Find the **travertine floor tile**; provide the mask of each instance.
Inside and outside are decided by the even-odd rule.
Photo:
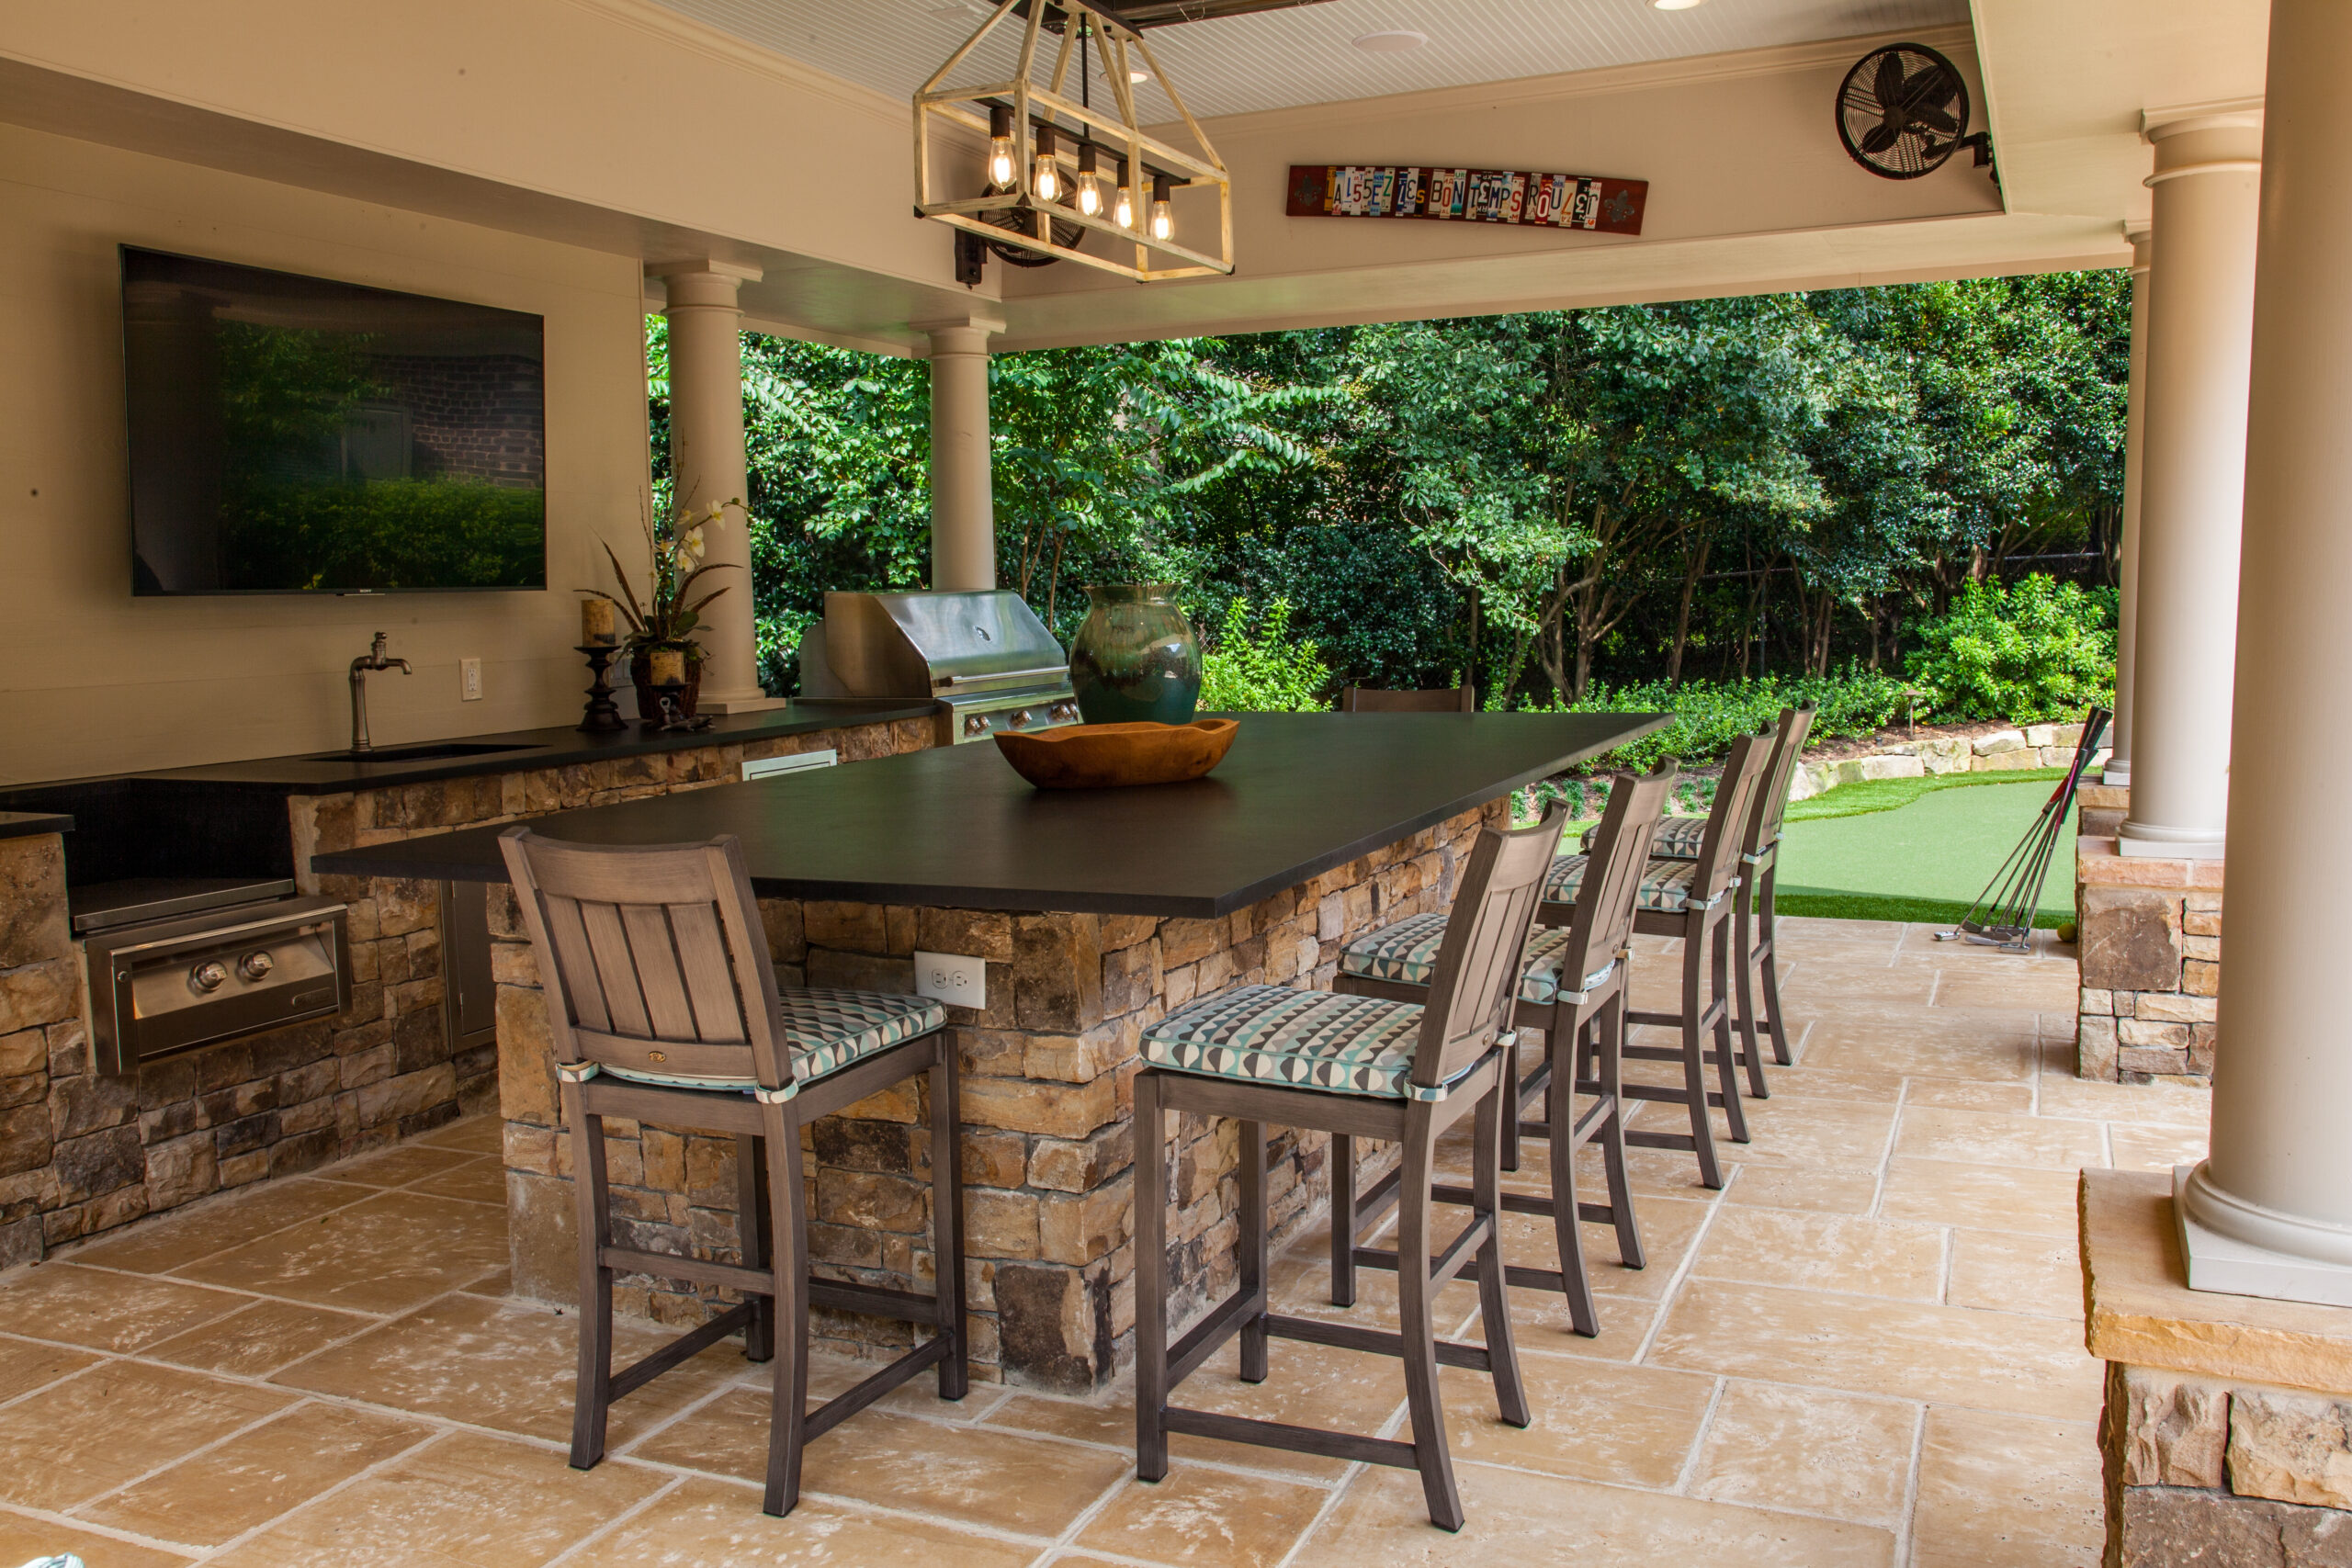
[[[2169,1171],[2175,1165],[2197,1162],[2209,1153],[2209,1132],[2206,1126],[2182,1127],[2146,1125],[2116,1125],[2109,1129],[2115,1168],[2122,1169],[2150,1169]]]
[[[1932,1001],[1937,1008],[2029,1006],[2049,1011],[2071,1010],[2078,1002],[2078,981],[2074,966],[2035,961],[2006,973],[1990,972],[1956,960],[1945,966]]]
[[[1521,1352],[1573,1356],[1623,1363],[1635,1357],[1657,1314],[1657,1300],[1596,1292],[1600,1334],[1589,1338],[1574,1332],[1565,1296],[1558,1292],[1528,1287],[1511,1287],[1510,1293],[1512,1329]],[[1464,1342],[1485,1343],[1481,1325],[1474,1321],[1457,1336]]]
[[[879,1517],[805,1495],[788,1518],[771,1518],[760,1513],[761,1495],[755,1487],[690,1477],[616,1529],[567,1560],[564,1568],[1018,1568],[1037,1559],[1037,1550],[902,1517]]]
[[[0,1292],[0,1331],[119,1353],[137,1351],[195,1326],[220,1319],[247,1304],[248,1297],[178,1282],[57,1262],[30,1269]]]
[[[414,1142],[427,1146],[456,1149],[469,1153],[497,1155],[503,1151],[504,1120],[497,1114],[486,1114],[464,1119],[419,1136]]]
[[[1783,1099],[1776,1095],[1772,1100],[1743,1102],[1752,1143],[1745,1145],[1732,1143],[1724,1111],[1712,1111],[1719,1156],[1729,1163],[1851,1168],[1875,1166],[1882,1157],[1895,1118],[1895,1106],[1815,1100]],[[1674,1114],[1643,1122],[1643,1125],[1668,1129],[1683,1117],[1679,1107],[1655,1107],[1654,1111],[1669,1111]]]
[[[1767,1077],[1772,1099],[1850,1100],[1867,1103],[1893,1103],[1902,1097],[1904,1079],[1898,1072],[1864,1067],[1830,1066],[1804,1057],[1796,1066],[1780,1066],[1770,1061],[1770,1043],[1768,1036],[1761,1046],[1767,1059]]]
[[[226,1316],[146,1348],[143,1355],[199,1370],[245,1377],[261,1377],[372,1325],[377,1319],[261,1299]]]
[[[68,1253],[73,1262],[151,1273],[164,1272],[368,1198],[368,1189],[311,1179],[267,1182],[130,1227],[121,1235]]]
[[[179,1269],[175,1277],[286,1297],[321,1306],[375,1313],[403,1312],[503,1267],[509,1261],[503,1210],[450,1202],[421,1192],[391,1191]]]
[[[2086,1308],[2077,1240],[2070,1236],[2030,1236],[2009,1233],[1961,1229],[1952,1232],[1953,1254],[1948,1299],[1952,1304],[2050,1315],[2080,1322]]]
[[[1663,1489],[1672,1487],[1700,1432],[1715,1385],[1713,1377],[1554,1356],[1521,1358],[1521,1371],[1532,1419],[1526,1429],[1509,1427],[1498,1419],[1493,1381],[1485,1373],[1449,1368],[1441,1372],[1442,1393],[1455,1461],[1481,1461],[1563,1476]]]
[[[1709,1206],[1697,1201],[1637,1197],[1634,1205],[1647,1266],[1636,1270],[1621,1263],[1613,1226],[1585,1223],[1578,1228],[1592,1289],[1618,1297],[1654,1300],[1663,1296],[1707,1217]],[[1506,1213],[1502,1219],[1501,1252],[1508,1266],[1558,1269],[1560,1262],[1554,1221],[1542,1216]],[[1606,1193],[1587,1196],[1587,1201],[1601,1201]]]
[[[22,1411],[0,1425],[0,1502],[62,1512],[256,1422],[294,1402],[294,1396],[130,1362],[108,1360],[41,1393],[37,1421]]]
[[[503,1159],[497,1156],[483,1156],[444,1169],[411,1184],[411,1190],[455,1200],[503,1206],[506,1201],[506,1179]]]
[[[2211,1123],[2211,1090],[2168,1083],[2137,1085],[2095,1082],[2073,1075],[2073,1038],[2070,1031],[2064,1042],[2064,1071],[2044,1071],[2040,1079],[2041,1111],[2047,1115],[2203,1129]]]
[[[0,1508],[0,1562],[15,1564],[70,1551],[96,1568],[178,1568],[193,1560],[181,1554],[121,1541],[106,1536]]]
[[[401,1187],[475,1161],[482,1156],[464,1151],[434,1146],[421,1143],[410,1143],[324,1168],[318,1173],[324,1179],[379,1189]]]
[[[2074,1169],[2003,1167],[1944,1160],[1897,1158],[1891,1161],[1879,1212],[1886,1217],[2030,1234],[2072,1236],[2076,1233],[2075,1197],[2079,1174]]]
[[[1821,1514],[1860,1522],[1892,1525],[1899,1519],[1905,1500],[1917,1408],[1910,1404],[1781,1385],[1734,1381],[1718,1401],[1694,1470],[1690,1489],[1694,1496]]]
[[[1876,1170],[1868,1168],[1845,1169],[1757,1164],[1742,1164],[1725,1189],[1726,1204],[1832,1213],[1866,1214],[1876,1201],[1879,1182]]]
[[[1882,1009],[1828,1008],[1806,1044],[1805,1065],[1815,1068],[1894,1073],[1907,1076],[1983,1081],[2029,1081],[2039,1067],[2039,1021],[2033,1011],[1984,1009],[1934,1012],[1907,1005]]]
[[[1894,1536],[1882,1529],[1467,1464],[1457,1472],[1467,1523],[1451,1537],[1430,1526],[1418,1474],[1383,1467],[1362,1472],[1292,1561],[1295,1568],[1416,1568],[1459,1563],[1493,1568],[1663,1568],[1667,1565],[1736,1563],[1745,1568],[1894,1568]]]
[[[1792,1008],[1830,1014],[1843,1004],[1859,1001],[1926,1008],[1936,982],[1935,972],[1922,965],[1888,965],[1843,956],[1792,958],[1781,964],[1781,992]]]
[[[572,1471],[559,1451],[502,1439],[456,1433],[307,1506],[210,1562],[239,1568],[537,1568],[660,1491],[670,1480],[658,1472],[609,1459],[589,1472]],[[752,1494],[746,1511],[757,1518],[758,1495]]]
[[[2101,1369],[2084,1350],[2079,1325],[2051,1318],[1853,1297],[1693,1279],[1671,1306],[1650,1358],[1658,1364],[1756,1379],[2068,1419],[2089,1419],[2100,1405]]]
[[[2094,1427],[1932,1406],[1927,1413],[1915,1527],[1917,1568],[2097,1568],[2105,1543],[2099,1451]]]
[[[0,1337],[0,1403],[4,1403],[94,1364],[100,1358],[85,1352],[29,1341]]]
[[[1944,1237],[1941,1228],[1911,1223],[1727,1206],[1711,1226],[1692,1271],[1696,1276],[1931,1303],[1941,1298],[1944,1269]]]
[[[2028,1115],[2035,1111],[2035,1089],[2032,1082],[1990,1081],[1932,1077],[1915,1077],[1906,1080],[1905,1100],[1907,1104]]]
[[[1122,1387],[1119,1396],[1109,1402],[1084,1403],[1019,1393],[1002,1403],[986,1417],[984,1424],[1093,1443],[1131,1458],[1135,1449],[1136,1428],[1131,1387]],[[1182,1433],[1169,1436],[1171,1457],[1178,1461],[1194,1460],[1317,1481],[1336,1482],[1346,1472],[1346,1461],[1274,1449],[1197,1438]],[[1180,1394],[1179,1404],[1190,1399],[1190,1382]]]
[[[1163,1480],[1151,1484],[1131,1480],[1079,1534],[1079,1544],[1183,1568],[1274,1568],[1310,1526],[1329,1494],[1318,1488],[1261,1477],[1238,1475],[1177,1462]]]
[[[285,1386],[548,1440],[568,1441],[572,1422],[577,1319],[541,1305],[453,1295],[290,1368],[274,1380]],[[729,1380],[743,1366],[741,1339],[720,1343],[616,1403],[610,1414],[610,1444],[615,1449]],[[616,1324],[614,1363],[623,1367],[676,1335],[622,1319]]]
[[[2095,1122],[1922,1106],[1905,1109],[1895,1150],[1902,1157],[2037,1167],[2069,1170],[2106,1165],[2106,1153],[2100,1127]]]
[[[429,1438],[431,1431],[419,1424],[363,1411],[314,1404],[298,1407],[252,1430],[80,1509],[80,1516],[100,1525],[191,1546],[218,1546],[293,1508],[321,1492]]]

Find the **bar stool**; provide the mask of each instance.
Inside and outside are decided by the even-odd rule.
[[[803,1445],[932,1366],[941,1399],[959,1400],[967,1392],[956,1066],[940,1004],[914,996],[822,988],[778,989],[740,841],[731,836],[676,846],[612,847],[563,843],[515,827],[501,841],[547,990],[563,1113],[574,1153],[580,1243],[580,1340],[571,1466],[589,1470],[603,1458],[610,1404],[740,1328],[750,1360],[775,1360],[764,1512],[781,1517],[797,1503]],[[928,1072],[936,1291],[928,1296],[845,1281],[809,1280],[800,1139],[803,1127],[906,1078]],[[741,1265],[617,1245],[612,1238],[603,1122],[608,1115],[736,1138]],[[808,1319],[811,1304],[931,1325],[934,1336],[814,1411],[806,1411]],[[611,1370],[613,1280],[622,1271],[741,1291],[747,1299],[622,1371]]]
[[[1531,938],[1515,1008],[1515,1024],[1544,1031],[1544,1059],[1516,1085],[1516,1112],[1507,1121],[1500,1166],[1516,1169],[1519,1137],[1542,1136],[1549,1145],[1550,1195],[1501,1194],[1504,1210],[1551,1218],[1562,1267],[1557,1271],[1507,1266],[1508,1284],[1563,1292],[1575,1332],[1593,1337],[1600,1330],[1578,1222],[1611,1224],[1624,1267],[1639,1269],[1646,1265],[1626,1170],[1620,1055],[1626,1032],[1629,942],[1647,849],[1678,773],[1671,759],[1647,777],[1619,776],[1589,844],[1589,895],[1579,898],[1570,925],[1538,931]],[[1422,914],[1370,933],[1343,948],[1335,991],[1415,1001],[1425,997],[1447,917]],[[1396,1253],[1355,1247],[1353,1239],[1396,1199],[1403,1173],[1394,1170],[1355,1200],[1352,1140],[1342,1134],[1332,1143],[1332,1302],[1345,1307],[1354,1301],[1354,1265],[1395,1269]],[[1595,1140],[1601,1147],[1609,1202],[1583,1203],[1577,1198],[1574,1156]],[[1431,1190],[1437,1202],[1469,1203],[1471,1190],[1442,1183]],[[1521,1121],[1527,1108],[1540,1100],[1546,1106],[1544,1121]],[[1581,1116],[1574,1111],[1577,1092],[1593,1097]]]
[[[1818,705],[1809,700],[1795,708],[1781,710],[1771,758],[1742,838],[1742,872],[1734,899],[1734,950],[1741,958],[1737,968],[1735,1026],[1742,1032],[1750,1054],[1758,1048],[1759,1025],[1770,1032],[1775,1062],[1786,1066],[1794,1061],[1785,1030],[1777,971],[1775,898],[1777,860],[1790,787]],[[1706,819],[1695,818],[1664,818],[1652,839],[1651,856],[1671,860],[1693,860],[1698,854]],[[1753,987],[1759,987],[1769,1012],[1758,1017]],[[1591,850],[1598,827],[1586,833],[1583,847]]]
[[[1476,712],[1475,687],[1466,682],[1456,688],[1406,690],[1392,690],[1348,685],[1341,690],[1339,707],[1340,712]]]
[[[1762,736],[1742,736],[1731,746],[1695,860],[1678,862],[1646,855],[1635,896],[1634,933],[1679,939],[1683,950],[1681,1004],[1677,1012],[1627,1011],[1629,1023],[1677,1026],[1682,1037],[1679,1048],[1625,1044],[1622,1055],[1630,1060],[1681,1061],[1685,1078],[1681,1088],[1637,1083],[1621,1085],[1625,1099],[1679,1103],[1688,1109],[1691,1131],[1686,1134],[1633,1129],[1624,1137],[1631,1146],[1674,1149],[1695,1154],[1703,1185],[1720,1190],[1723,1179],[1708,1115],[1710,1105],[1724,1108],[1734,1142],[1748,1142],[1736,1071],[1744,1064],[1759,1099],[1765,1091],[1758,1053],[1739,1050],[1730,1021],[1729,938],[1732,900],[1738,863],[1738,832],[1747,820],[1770,753]],[[1555,859],[1547,875],[1538,919],[1546,926],[1573,926],[1590,858],[1581,853]],[[1721,1088],[1712,1092],[1705,1086],[1705,1066],[1715,1066]],[[1705,1049],[1702,1037],[1713,1032],[1713,1050]]]
[[[1511,1337],[1498,1237],[1499,1131],[1512,1089],[1509,1020],[1544,874],[1562,827],[1556,813],[1533,829],[1480,832],[1422,1004],[1263,986],[1243,987],[1190,1003],[1144,1032],[1145,1067],[1135,1080],[1137,1332],[1137,1477],[1157,1482],[1168,1472],[1168,1434],[1177,1432],[1419,1471],[1431,1523],[1453,1531],[1464,1521],[1445,1432],[1437,1376],[1440,1364],[1488,1372],[1504,1422],[1524,1427],[1531,1419]],[[1265,1123],[1402,1143],[1405,1174],[1400,1204],[1400,1334],[1269,1313]],[[1170,1406],[1170,1393],[1238,1332],[1243,1381],[1264,1381],[1271,1337],[1399,1357],[1403,1362],[1413,1437],[1407,1442]],[[1164,1111],[1237,1117],[1241,1122],[1239,1287],[1172,1347],[1168,1342],[1166,1214],[1169,1155]],[[1437,1137],[1465,1115],[1475,1115],[1474,1178],[1469,1224],[1432,1258],[1430,1182]],[[1476,1258],[1486,1346],[1440,1342],[1434,1336],[1432,1300]]]

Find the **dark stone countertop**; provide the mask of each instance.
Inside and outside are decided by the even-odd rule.
[[[1104,912],[1203,918],[1223,915],[1665,726],[1669,716],[1652,714],[1332,714],[1241,716],[1243,728],[1225,762],[1211,777],[1183,784],[1099,791],[1037,791],[1015,774],[992,745],[964,745],[541,818],[537,830],[568,840],[612,844],[679,843],[734,833],[744,842],[755,891],[766,897],[989,908]],[[494,828],[470,829],[313,857],[313,869],[328,874],[504,882]]]
[[[792,701],[783,707],[744,714],[715,716],[707,731],[647,735],[633,721],[625,732],[585,734],[571,726],[422,741],[379,742],[385,751],[445,745],[492,746],[500,750],[458,756],[354,760],[334,755],[310,754],[153,771],[130,775],[134,778],[264,788],[288,795],[332,794],[473,775],[536,771],[644,754],[762,740],[822,729],[930,716],[937,705],[928,698],[914,700]]]
[[[43,812],[0,811],[0,840],[72,831],[74,824],[73,817],[65,814]]]

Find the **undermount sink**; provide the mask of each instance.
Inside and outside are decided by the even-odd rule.
[[[313,754],[305,760],[371,762],[394,762],[468,757],[543,749],[536,744],[508,744],[454,741],[381,747],[365,750],[342,750]]]

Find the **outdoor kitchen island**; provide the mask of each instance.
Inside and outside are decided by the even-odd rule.
[[[1343,942],[1384,922],[1444,907],[1480,824],[1506,825],[1511,792],[1663,726],[1657,715],[1251,714],[1219,770],[1190,784],[1048,793],[1024,784],[989,743],[936,748],[869,762],[539,818],[531,825],[552,837],[587,843],[682,843],[732,833],[742,840],[774,956],[786,983],[913,991],[917,950],[985,960],[984,1006],[948,1010],[960,1056],[973,1375],[1078,1393],[1107,1382],[1133,1352],[1132,1084],[1144,1028],[1196,996],[1248,982],[1329,987]],[[514,1290],[524,1297],[568,1302],[575,1272],[571,1171],[537,966],[507,888],[493,885],[491,901]],[[810,1245],[822,1270],[927,1291],[926,1141],[910,1083],[817,1124],[808,1145]],[[645,1247],[732,1257],[736,1187],[731,1143],[608,1122],[614,1210]],[[1172,1192],[1170,1277],[1180,1317],[1232,1284],[1238,1125],[1187,1125]],[[504,883],[494,827],[317,855],[319,873]],[[1283,1134],[1270,1147],[1268,1181],[1279,1235],[1328,1196],[1324,1137]],[[636,1279],[616,1293],[619,1309],[672,1322],[699,1320],[707,1304],[688,1287]],[[815,1332],[847,1349],[906,1343],[907,1325],[820,1313]]]

